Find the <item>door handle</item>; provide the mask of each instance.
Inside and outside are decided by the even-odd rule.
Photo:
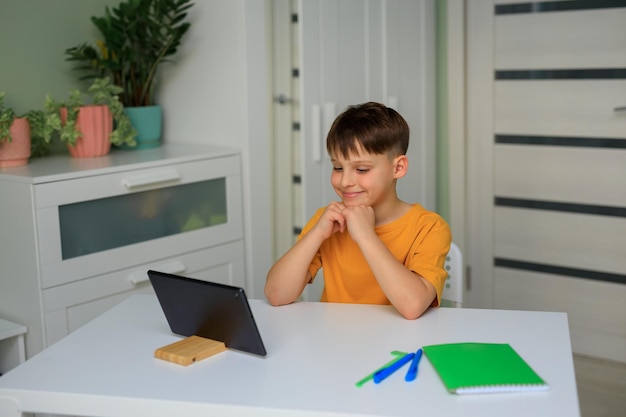
[[[619,106],[614,108],[614,112],[626,112],[626,106]]]

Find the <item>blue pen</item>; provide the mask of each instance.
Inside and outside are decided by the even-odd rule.
[[[409,353],[391,365],[378,371],[374,375],[373,379],[376,384],[379,383],[399,369],[405,364],[413,359],[416,353]]]
[[[422,348],[418,349],[413,358],[413,360],[405,377],[405,381],[412,381],[416,378],[418,370],[418,365],[422,356]]]

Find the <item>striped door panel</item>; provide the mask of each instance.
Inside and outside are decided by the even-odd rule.
[[[626,1],[581,1],[572,2],[496,2],[494,9],[494,74],[493,203],[494,305],[500,308],[511,308],[568,311],[575,351],[626,362],[626,113],[614,110],[626,104]]]
[[[557,145],[534,146],[532,140],[539,138],[524,136],[498,136],[496,140],[494,155],[494,191],[496,196],[511,198],[552,202],[568,202],[580,205],[590,205],[620,208],[626,208],[626,177],[623,170],[626,163],[626,149],[618,152],[611,148],[602,148],[575,146],[568,146],[567,142],[580,143],[583,138],[555,141]],[[508,144],[498,144],[508,139],[512,141]],[[607,192],[606,190],[624,190],[624,192]],[[616,143],[614,139],[609,139],[609,143]],[[552,143],[549,138],[545,138],[548,143]],[[528,140],[531,144],[522,144]]]
[[[619,330],[623,328],[623,319],[626,315],[626,305],[623,292],[615,291],[615,285],[609,283],[582,279],[574,280],[566,276],[496,267],[495,272],[498,278],[495,284],[494,292],[500,307],[528,310],[546,310],[547,305],[551,311],[567,311],[572,342],[576,352],[592,352],[594,356],[615,358],[617,352],[623,352],[626,347],[626,340]],[[580,297],[579,294],[594,294],[594,296]],[[574,300],[577,304],[576,308],[571,308]]]
[[[603,137],[622,138],[626,137],[626,112],[615,112],[615,108],[626,104],[626,70],[622,79],[591,80],[587,79],[568,80],[542,80],[522,79],[514,81],[497,80],[494,88],[495,120],[495,129],[498,134],[527,134],[538,135]],[[626,28],[626,18],[624,22]]]
[[[623,252],[626,247],[626,219],[608,216],[574,213],[552,210],[519,207],[497,206],[495,210],[495,248],[496,266],[499,258],[551,266],[554,270],[568,268],[588,272],[581,277],[626,283],[623,275],[626,270],[626,257]],[[601,272],[613,273],[616,277],[604,276]]]
[[[624,31],[624,21],[626,21],[626,9],[611,9],[585,9],[562,12],[519,14],[499,14],[495,22],[496,39],[494,44],[495,52],[495,65],[498,70],[535,68],[539,69],[606,68],[626,68],[626,37]]]

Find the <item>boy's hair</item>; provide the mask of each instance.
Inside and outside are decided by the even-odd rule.
[[[371,154],[387,154],[393,157],[406,154],[409,142],[409,127],[405,120],[398,112],[379,103],[373,101],[349,107],[335,119],[327,136],[327,150],[330,155],[339,154],[346,158],[358,152],[358,144],[365,151]]]

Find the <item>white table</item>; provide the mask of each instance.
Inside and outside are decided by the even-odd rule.
[[[419,415],[456,416],[580,416],[566,313],[439,308],[431,310],[418,320],[406,321],[390,306],[355,305],[301,302],[281,307],[272,307],[262,300],[250,301],[268,352],[265,358],[230,350],[186,367],[153,358],[154,349],[180,339],[171,334],[155,296],[135,295],[0,378],[0,416],[17,416],[26,411],[89,416],[131,417],[212,416],[295,416],[299,415],[350,416],[412,416]],[[392,350],[411,351],[428,344],[469,341],[510,343],[551,386],[549,392],[460,396],[447,393],[427,358],[421,361],[417,380],[407,384],[402,369],[378,385],[370,382],[357,389],[355,382],[390,360]]]

